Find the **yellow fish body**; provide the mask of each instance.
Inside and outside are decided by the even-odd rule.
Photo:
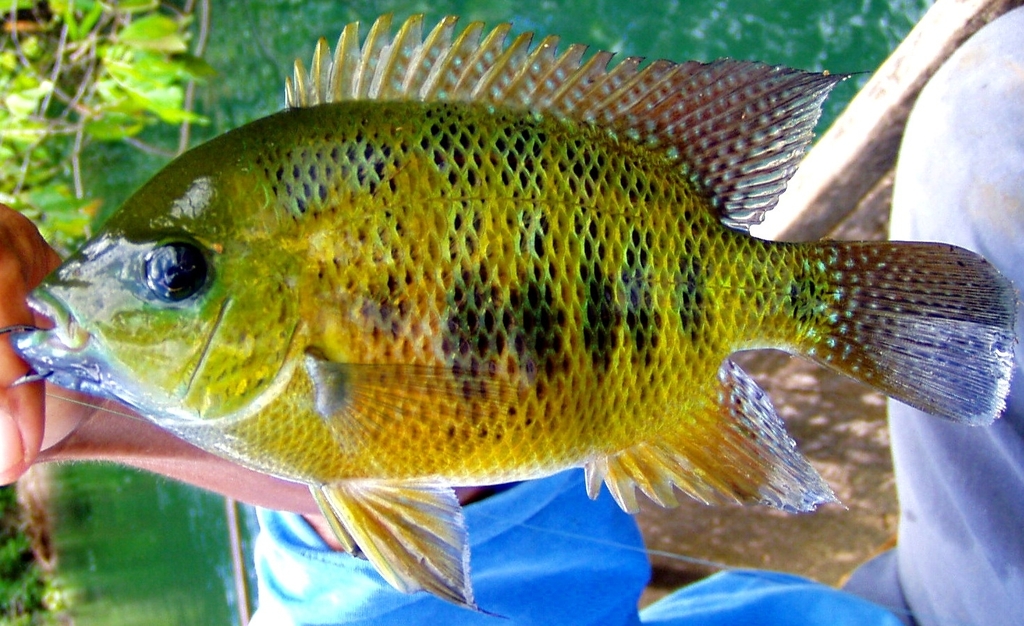
[[[922,409],[961,422],[986,423],[1002,410],[1011,372],[1015,298],[1009,283],[978,255],[946,245],[871,243],[791,244],[757,240],[744,231],[773,207],[807,144],[823,99],[839,77],[726,60],[709,64],[624,61],[609,69],[610,55],[572,46],[556,56],[556,39],[506,41],[507,25],[486,34],[476,22],[456,36],[451,17],[423,36],[421,18],[412,18],[392,37],[389,18],[381,18],[360,47],[356,25],[345,29],[332,59],[322,41],[309,74],[299,67],[287,90],[289,109],[228,133],[181,156],[138,191],[81,252],[62,266],[33,296],[33,306],[58,322],[55,331],[18,334],[15,346],[35,368],[58,384],[120,399],[195,444],[261,471],[308,484],[344,547],[361,551],[396,588],[427,591],[473,608],[466,531],[451,485],[485,485],[539,477],[572,467],[585,467],[592,497],[604,483],[625,510],[636,511],[635,487],[664,506],[674,505],[676,487],[703,502],[760,502],[788,510],[808,510],[835,497],[793,445],[763,391],[727,357],[736,350],[773,347],[808,356]]]

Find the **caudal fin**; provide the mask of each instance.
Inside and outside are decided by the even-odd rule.
[[[813,248],[812,257],[794,277],[789,294],[799,321],[803,323],[803,344],[797,348],[818,362],[861,381],[906,404],[959,423],[982,425],[992,422],[1004,409],[1014,362],[1016,295],[1012,284],[979,254],[947,244],[863,242],[822,244]]]

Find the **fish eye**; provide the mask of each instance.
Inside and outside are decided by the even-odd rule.
[[[145,258],[145,279],[148,289],[159,299],[168,302],[179,302],[196,294],[205,284],[208,272],[206,260],[202,252],[196,245],[186,242],[173,242],[161,245],[148,253]]]

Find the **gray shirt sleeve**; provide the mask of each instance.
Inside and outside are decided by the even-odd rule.
[[[891,436],[901,514],[897,548],[862,567],[851,579],[846,589],[888,606],[911,623],[926,625],[951,624],[1024,624],[1024,371],[1024,351],[1018,342],[1015,369],[1007,410],[992,426],[970,427],[948,423],[893,401],[889,403]],[[892,239],[942,241],[972,249],[986,257],[1020,288],[1024,285],[1024,9],[1016,9],[986,27],[968,41],[946,63],[924,89],[908,122],[897,169],[890,232]],[[1022,313],[1018,303],[1017,336],[1022,337]]]

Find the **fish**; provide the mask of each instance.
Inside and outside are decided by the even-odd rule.
[[[1003,410],[1012,372],[1016,299],[1012,284],[980,255],[947,244],[898,242],[771,242],[748,233],[774,206],[811,141],[824,99],[843,76],[727,59],[704,63],[622,58],[575,43],[559,51],[559,40],[473,22],[458,32],[454,15],[425,30],[423,16],[413,16],[392,31],[392,16],[383,16],[361,40],[358,22],[345,27],[333,51],[321,39],[308,71],[300,62],[286,84],[286,109],[221,135],[173,160],[126,201],[99,232],[30,294],[30,307],[54,321],[53,329],[8,328],[11,344],[36,374],[57,385],[122,402],[160,426],[203,449],[260,472],[306,484],[345,551],[364,557],[398,591],[425,591],[474,611],[466,525],[453,486],[484,486],[527,480],[582,466],[591,498],[606,488],[625,512],[638,511],[638,491],[661,506],[675,506],[681,493],[708,504],[752,503],[800,513],[837,499],[797,447],[766,394],[730,357],[736,351],[772,348],[803,356],[941,418],[968,425],[990,424]]]

